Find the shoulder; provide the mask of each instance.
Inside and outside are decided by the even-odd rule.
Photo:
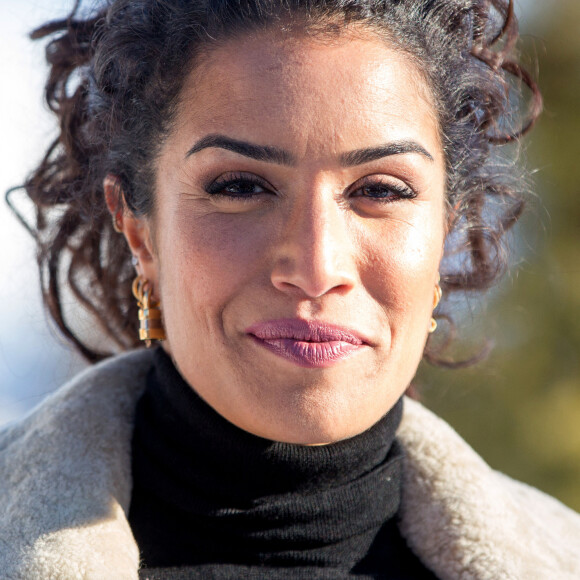
[[[401,529],[413,550],[443,578],[509,579],[514,578],[555,578],[570,579],[580,577],[580,516],[556,500],[533,488],[492,470],[452,428],[417,402],[406,400],[404,414],[398,437],[406,452],[403,489]]]
[[[130,447],[134,407],[145,385],[145,377],[152,364],[151,352],[140,350],[121,355],[89,368],[54,393],[23,419],[7,426],[0,433],[0,504],[3,508],[0,518],[0,570],[14,570],[14,577],[20,577],[16,571],[26,569],[27,577],[60,570],[64,564],[46,561],[50,553],[66,559],[67,549],[75,543],[65,537],[70,530],[76,529],[75,540],[95,547],[90,557],[100,561],[108,559],[102,551],[119,552],[119,546],[127,546],[127,553],[118,557],[130,561],[137,559],[129,529],[123,523],[123,514],[130,502]],[[45,562],[47,569],[26,568],[27,558],[22,554],[30,554],[29,562]],[[53,549],[60,541],[62,550]]]
[[[144,386],[144,378],[151,365],[151,353],[144,350],[137,350],[108,359],[83,371],[47,398],[21,420],[11,423],[0,429],[0,452],[31,432],[49,432],[53,435],[60,435],[64,436],[68,433],[76,433],[76,427],[80,427],[83,431],[87,431],[87,420],[93,425],[99,422],[110,424],[105,418],[120,418],[133,411],[134,405]]]

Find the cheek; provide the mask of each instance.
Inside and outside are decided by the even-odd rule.
[[[443,226],[435,227],[436,222],[429,221],[418,224],[401,221],[397,223],[391,222],[373,234],[372,239],[367,239],[365,258],[365,267],[362,273],[363,283],[372,298],[387,311],[392,334],[397,335],[404,328],[423,327],[431,312],[433,294],[443,243]]]
[[[194,309],[198,308],[202,316],[206,307],[220,308],[227,299],[252,282],[257,275],[264,251],[268,246],[268,230],[267,226],[257,228],[254,223],[240,216],[211,213],[199,216],[180,207],[167,222],[160,260],[162,264],[162,290],[170,300],[184,301],[195,304]]]

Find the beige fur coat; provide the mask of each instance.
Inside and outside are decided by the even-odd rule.
[[[47,399],[26,418],[0,431],[0,579],[46,579],[137,580],[139,553],[126,518],[131,494],[130,454],[133,410],[145,384],[144,377],[152,361],[148,351],[134,351],[89,369]],[[418,557],[442,579],[580,580],[580,516],[549,496],[491,470],[450,427],[416,402],[407,400],[398,436],[406,451],[401,526],[402,533]]]

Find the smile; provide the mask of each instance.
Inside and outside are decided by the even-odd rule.
[[[256,343],[277,355],[290,361],[299,366],[309,368],[324,368],[347,358],[369,344],[354,331],[328,323],[295,319],[280,319],[257,323],[246,329],[246,333],[252,337]]]

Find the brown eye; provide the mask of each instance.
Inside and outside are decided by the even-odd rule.
[[[382,181],[371,182],[363,183],[360,187],[353,192],[352,197],[368,198],[380,202],[389,202],[401,199],[413,199],[418,195],[412,189],[405,185],[389,183]]]
[[[206,192],[211,195],[244,199],[251,198],[255,196],[271,192],[266,183],[256,176],[245,174],[229,174],[214,181],[206,187]]]

